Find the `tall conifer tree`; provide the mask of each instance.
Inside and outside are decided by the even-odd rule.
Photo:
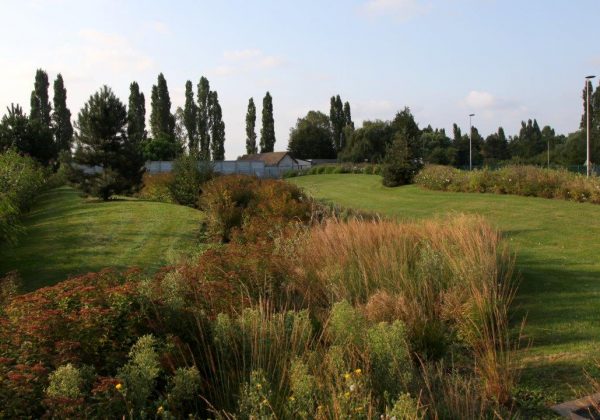
[[[54,94],[53,101],[54,108],[52,115],[53,126],[54,130],[56,147],[58,151],[70,151],[73,138],[73,127],[71,121],[71,113],[66,104],[67,92],[64,86],[64,82],[61,74],[58,75],[53,85]]]
[[[211,141],[210,137],[209,114],[209,103],[210,85],[208,79],[203,76],[200,80],[197,87],[198,91],[197,93],[198,105],[197,117],[198,123],[198,134],[200,150],[200,157],[204,160],[210,160],[210,147]]]
[[[213,161],[224,160],[225,156],[225,150],[224,146],[225,140],[225,125],[222,119],[222,110],[218,99],[218,95],[216,91],[211,91],[209,94],[209,124],[211,132],[211,145],[212,159]]]
[[[274,124],[273,107],[272,98],[269,92],[267,92],[263,100],[262,118],[261,137],[260,141],[261,153],[270,152],[274,152],[274,146],[276,141],[275,136]]]
[[[247,154],[254,154],[258,153],[256,141],[257,136],[255,131],[256,119],[256,108],[252,97],[249,100],[247,113],[246,116],[246,150]]]
[[[141,145],[146,139],[145,118],[146,113],[145,106],[145,99],[144,94],[140,91],[138,83],[134,81],[130,85],[130,92],[128,105],[127,126],[127,132],[130,141],[137,143]]]
[[[187,132],[188,147],[190,155],[196,155],[199,153],[198,136],[197,134],[198,130],[198,108],[195,102],[192,82],[188,80],[185,86],[185,104],[183,112],[183,124]]]
[[[49,92],[48,94],[49,85],[48,76],[46,72],[41,69],[36,70],[34,89],[31,94],[31,104],[30,119],[39,121],[44,127],[50,128],[51,122],[51,106],[49,100]]]
[[[157,85],[153,86],[152,93],[152,104],[151,117],[150,117],[152,133],[155,138],[164,137],[174,141],[175,135],[174,136],[175,120],[174,116],[171,112],[171,101],[166,80],[161,72],[157,81]]]

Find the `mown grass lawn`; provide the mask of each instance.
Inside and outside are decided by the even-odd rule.
[[[516,319],[526,316],[525,336],[532,341],[532,345],[518,354],[525,366],[520,383],[523,387],[540,391],[548,403],[572,398],[587,386],[584,370],[595,372],[594,359],[600,358],[600,206],[537,198],[487,194],[452,193],[428,191],[413,185],[392,189],[383,187],[379,176],[367,175],[333,174],[298,177],[289,180],[309,191],[314,197],[349,207],[369,210],[400,218],[415,219],[457,212],[481,214],[505,234],[517,256],[517,267],[521,274],[521,282],[515,306]]]
[[[117,200],[106,202],[84,199],[72,188],[63,187],[43,193],[32,211],[22,220],[26,230],[16,246],[0,245],[0,274],[17,269],[22,278],[24,291],[28,291],[66,279],[71,276],[110,267],[120,269],[136,266],[150,273],[175,260],[183,254],[192,253],[200,247],[199,236],[202,213],[194,209],[176,205],[136,200]]]

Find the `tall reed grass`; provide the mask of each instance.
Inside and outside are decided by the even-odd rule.
[[[347,223],[328,222],[309,231],[306,241],[298,252],[297,278],[293,285],[305,298],[309,307],[330,307],[335,301],[346,300],[363,309],[369,319],[376,321],[387,321],[398,318],[404,322],[412,349],[420,357],[430,360],[440,360],[458,343],[468,349],[475,361],[474,369],[481,380],[485,394],[503,403],[509,400],[511,388],[515,381],[515,371],[510,354],[512,344],[509,332],[509,310],[516,288],[513,272],[514,260],[500,234],[488,225],[481,217],[459,215],[453,218],[401,224],[390,221],[351,221]]]

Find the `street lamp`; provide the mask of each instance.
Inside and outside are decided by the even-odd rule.
[[[595,78],[595,75],[590,75],[585,77],[586,81],[586,124],[586,173],[588,178],[591,172],[590,163],[590,128],[589,103],[590,99],[589,90],[589,86],[591,83],[591,79]]]
[[[469,114],[469,124],[470,128],[469,137],[469,169],[471,172],[472,168],[472,121],[472,117],[476,115],[473,113],[471,114]]]

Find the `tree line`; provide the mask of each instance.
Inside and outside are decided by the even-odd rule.
[[[60,154],[73,154],[76,163],[109,166],[108,157],[93,159],[87,156],[102,149],[105,155],[120,156],[121,149],[131,149],[126,153],[137,153],[129,162],[142,162],[146,160],[172,160],[186,151],[201,160],[223,160],[225,155],[225,125],[217,91],[211,89],[208,79],[203,76],[195,87],[189,79],[185,85],[185,105],[173,112],[167,81],[161,72],[151,90],[149,123],[150,136],[146,130],[146,102],[137,82],[131,82],[127,107],[115,96],[111,89],[105,86],[91,96],[77,116],[74,128],[67,102],[67,93],[62,75],[58,74],[53,84],[53,97],[50,101],[48,73],[40,69],[36,73],[30,101],[30,115],[26,114],[21,106],[12,104],[0,122],[0,151],[11,148],[35,158],[46,165],[56,163]],[[585,161],[586,89],[580,130],[566,136],[557,134],[551,126],[540,127],[536,119],[523,121],[518,134],[508,137],[502,127],[484,139],[475,126],[466,134],[455,123],[451,135],[447,135],[444,129],[419,128],[408,106],[400,111],[389,121],[366,121],[357,130],[352,119],[350,103],[337,95],[331,97],[329,115],[317,110],[310,111],[291,128],[288,149],[297,159],[318,158],[352,162],[383,162],[396,137],[404,136],[412,154],[423,162],[468,167],[471,142],[473,166],[492,165],[508,161],[519,163],[569,165],[580,165]],[[246,116],[246,153],[274,152],[275,138],[272,95],[267,91],[262,104],[262,125],[259,139],[256,132],[257,109],[253,98],[249,98]],[[588,82],[590,93],[590,136],[592,140],[591,161],[600,163],[600,86],[595,88]]]
[[[298,119],[296,125],[291,129],[288,149],[295,157],[303,159],[310,158],[335,159],[342,162],[383,162],[396,137],[402,134],[410,146],[412,155],[423,162],[453,166],[465,168],[469,166],[470,142],[473,166],[495,165],[507,162],[542,165],[581,165],[585,162],[586,93],[584,88],[584,110],[579,131],[566,135],[558,134],[549,124],[541,127],[536,119],[523,120],[518,134],[508,137],[502,127],[484,138],[475,125],[469,133],[463,133],[458,125],[454,123],[451,135],[447,135],[445,129],[434,129],[429,125],[420,129],[408,107],[397,113],[391,121],[364,121],[361,128],[355,129],[351,118],[350,105],[347,101],[343,106],[339,96],[332,96],[329,117],[320,111],[310,110],[306,116]],[[590,92],[590,117],[591,161],[600,163],[600,86],[595,89],[588,81]]]

